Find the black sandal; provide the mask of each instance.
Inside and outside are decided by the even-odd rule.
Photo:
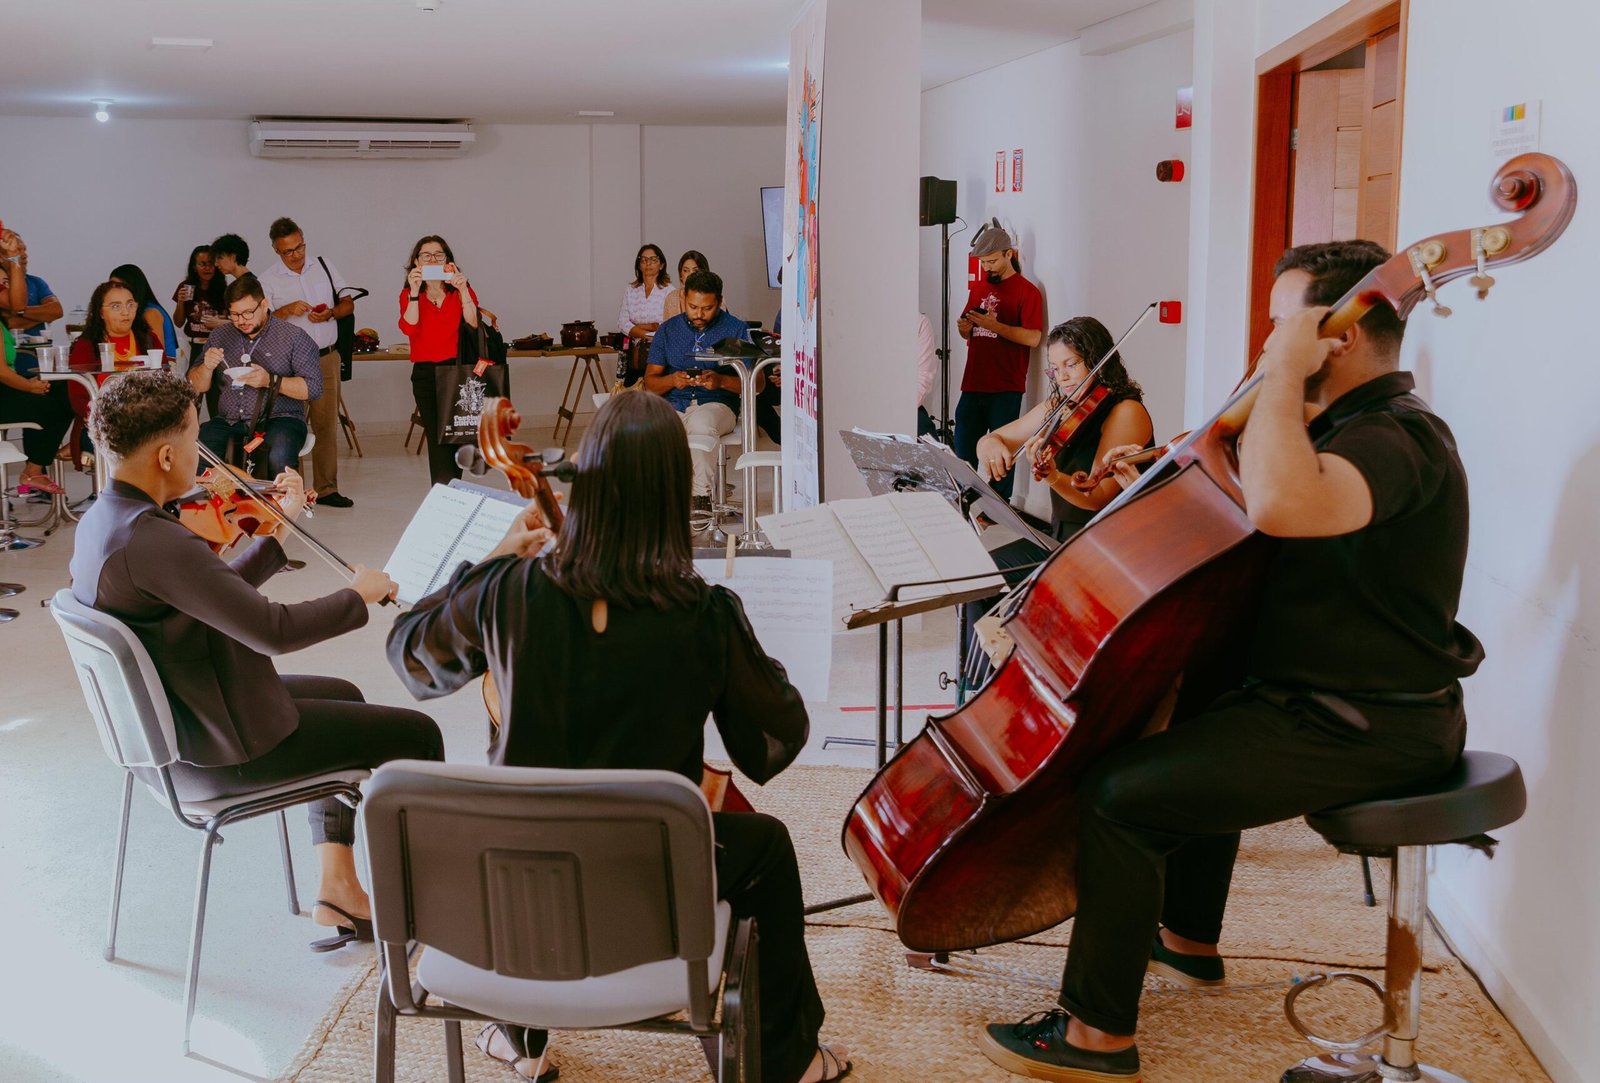
[[[324,953],[336,950],[350,943],[373,942],[374,932],[371,920],[356,917],[341,907],[328,901],[319,899],[315,905],[329,910],[344,918],[349,924],[341,923],[333,927],[337,930],[335,935],[311,942],[309,946],[313,952]]]
[[[551,1083],[559,1077],[559,1066],[543,1069],[550,1046],[548,1036],[537,1054],[528,1053],[523,1042],[513,1035],[509,1026],[503,1023],[490,1023],[481,1030],[473,1044],[487,1056],[509,1066],[518,1077],[528,1083]],[[509,1058],[495,1054],[489,1048],[494,1034],[499,1034],[514,1052]],[[524,1060],[535,1060],[534,1071],[536,1075],[525,1074],[518,1066]]]
[[[818,1050],[822,1058],[823,1066],[823,1073],[820,1079],[822,1083],[831,1083],[836,1080],[842,1079],[850,1074],[853,1069],[853,1062],[841,1060],[828,1045],[819,1042]]]

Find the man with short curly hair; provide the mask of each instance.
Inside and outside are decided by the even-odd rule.
[[[357,686],[339,678],[278,675],[269,656],[300,650],[366,625],[369,607],[392,595],[395,584],[383,572],[355,566],[351,584],[321,598],[286,605],[271,601],[257,588],[287,563],[276,534],[261,536],[230,562],[223,561],[174,514],[175,501],[194,491],[198,460],[197,392],[180,375],[157,371],[136,371],[108,380],[94,404],[90,423],[97,450],[111,457],[113,481],[78,525],[70,569],[76,599],[126,623],[149,653],[170,701],[179,758],[169,771],[180,800],[199,801],[228,797],[341,769],[370,768],[396,758],[443,759],[442,737],[432,718],[413,710],[365,703]],[[351,848],[354,838],[354,812],[334,798],[308,806],[322,874],[314,921],[341,931],[311,946],[320,952],[371,936],[369,901],[356,876]],[[285,515],[293,519],[305,505],[304,487],[297,473],[287,469],[276,478]]]

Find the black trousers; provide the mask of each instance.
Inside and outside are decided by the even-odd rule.
[[[444,760],[444,745],[438,726],[429,716],[412,709],[365,703],[360,690],[349,681],[332,677],[287,675],[282,678],[300,710],[300,727],[271,751],[246,763],[220,767],[203,767],[179,761],[170,766],[174,785],[180,797],[191,800],[225,798],[269,786],[346,768],[374,768],[393,759]],[[307,806],[313,842],[354,843],[355,811],[334,797]]]
[[[746,917],[755,918],[759,949],[758,969],[761,1040],[761,1078],[768,1083],[797,1083],[815,1056],[824,1012],[805,946],[803,904],[797,859],[787,829],[780,820],[761,813],[713,813],[719,898],[730,903],[734,923]],[[530,1056],[538,1056],[546,1041],[546,1032],[510,1027],[511,1036]]]
[[[1187,939],[1218,943],[1241,832],[1352,801],[1375,798],[1438,776],[1451,769],[1464,747],[1465,723],[1458,687],[1441,696],[1437,707],[1354,704],[1363,729],[1307,696],[1278,686],[1259,685],[1223,696],[1201,715],[1107,755],[1084,776],[1079,793],[1078,906],[1058,1003],[1089,1026],[1117,1035],[1134,1034],[1143,978],[1158,924]]]
[[[0,384],[0,423],[30,422],[40,425],[39,429],[23,430],[22,440],[24,453],[30,463],[37,467],[49,467],[62,445],[76,415],[70,402],[67,381],[51,383],[48,391],[41,395]],[[19,354],[19,368],[23,368],[21,360],[25,355]]]
[[[1002,427],[1022,415],[1023,392],[974,392],[962,391],[955,407],[954,449],[956,455],[975,468],[977,467],[976,446],[981,437]],[[1015,471],[1014,467],[1005,477],[993,483],[992,488],[1005,499],[1010,499]]]
[[[411,382],[415,407],[422,420],[425,435],[431,480],[435,484],[447,484],[463,475],[454,458],[456,447],[439,443],[441,428],[436,393],[436,376],[441,367],[454,362],[437,363],[412,362]]]

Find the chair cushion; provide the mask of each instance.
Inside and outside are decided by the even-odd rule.
[[[1334,845],[1379,848],[1441,844],[1466,839],[1514,822],[1521,817],[1526,805],[1526,792],[1518,763],[1509,757],[1495,753],[1466,751],[1450,774],[1401,796],[1353,803],[1306,816],[1306,823]]]
[[[199,801],[180,800],[181,808],[187,815],[208,818],[229,807],[275,797],[298,790],[333,781],[343,781],[358,785],[365,782],[371,775],[368,769],[348,769],[301,778],[247,793]],[[158,784],[145,787],[163,806],[167,806],[167,798]]]
[[[687,965],[680,958],[662,960],[604,976],[570,981],[540,981],[507,977],[471,965],[430,947],[423,951],[416,977],[426,990],[450,1003],[505,1022],[541,1028],[600,1028],[633,1023],[688,1009]],[[724,901],[716,904],[716,940],[712,954],[706,961],[708,987],[714,990],[718,986],[731,920],[731,907]]]

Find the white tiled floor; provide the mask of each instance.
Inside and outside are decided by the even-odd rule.
[[[0,626],[0,991],[0,1079],[6,1083],[271,1079],[289,1062],[359,957],[350,951],[313,956],[304,945],[316,935],[308,918],[287,915],[271,820],[243,824],[228,832],[215,861],[193,1057],[179,1057],[182,980],[194,888],[197,839],[151,799],[136,796],[117,963],[101,960],[120,779],[98,744],[54,623],[38,603],[66,584],[73,530],[67,526],[38,550],[0,554],[0,580],[26,584],[22,596],[0,602],[22,610],[20,619]],[[398,435],[365,438],[366,457],[341,462],[341,489],[358,503],[350,510],[324,509],[307,526],[347,560],[381,566],[427,487],[425,462],[401,450]],[[869,632],[835,636],[831,702],[812,708],[812,739],[801,760],[871,766],[870,748],[821,747],[825,734],[872,736],[873,714],[875,698],[876,637]],[[353,680],[376,702],[411,703],[382,656],[388,622],[380,617],[361,631],[280,660],[281,671],[333,673]],[[949,704],[952,696],[936,685],[940,668],[954,668],[954,620],[948,612],[929,616],[906,635],[907,704]],[[466,692],[425,706],[442,726],[451,759],[482,760],[482,709],[475,692]],[[285,601],[313,597],[337,588],[336,573],[304,553],[308,568],[275,578],[268,593]],[[309,903],[316,880],[303,819],[290,813],[302,902]],[[927,711],[907,713],[908,734]]]

